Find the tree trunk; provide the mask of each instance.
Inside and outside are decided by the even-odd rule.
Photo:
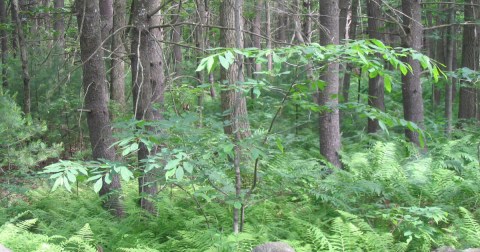
[[[8,87],[7,70],[8,45],[8,40],[7,33],[5,29],[0,29],[0,40],[1,52],[2,74],[2,85],[4,90]],[[6,18],[7,13],[6,8],[6,0],[0,0],[0,22],[2,25],[6,25],[7,21],[7,16]]]
[[[402,92],[403,98],[404,118],[409,121],[411,121],[422,127],[424,118],[423,105],[422,88],[420,80],[421,70],[419,62],[409,57],[404,61],[412,67],[413,73],[409,73],[404,76],[402,74]],[[420,51],[422,47],[423,35],[423,28],[421,22],[421,9],[420,2],[416,0],[402,0],[402,10],[405,15],[403,18],[403,27],[406,33],[402,37],[402,43],[404,47],[408,47],[418,51]],[[418,146],[420,146],[420,141],[418,133],[407,129],[405,133],[407,138]]]
[[[351,13],[351,21],[350,28],[348,32],[349,38],[350,39],[354,40],[356,37],[356,32],[358,20],[357,11],[359,0],[352,0],[352,3],[350,11]],[[351,78],[352,66],[349,64],[347,64],[346,71],[343,79],[342,92],[342,97],[344,102],[346,103],[349,101],[349,97]]]
[[[462,67],[468,68],[472,70],[476,70],[476,61],[478,61],[477,55],[476,40],[477,39],[476,32],[476,28],[474,24],[473,24],[463,26],[463,33],[462,56]],[[476,117],[476,101],[477,97],[476,90],[471,83],[464,83],[460,89],[459,113],[458,115],[459,119],[471,119]],[[479,1],[473,0],[466,0],[464,7],[464,12],[465,22],[474,22],[474,5]]]
[[[383,40],[383,37],[380,31],[383,30],[384,24],[379,18],[382,18],[381,7],[377,1],[373,0],[368,0],[367,3],[368,27],[368,33],[370,38],[374,39]],[[383,78],[377,75],[377,77],[369,79],[368,100],[368,105],[382,111],[385,111],[384,96],[384,85]],[[368,133],[375,133],[380,129],[378,120],[374,119],[368,119]]]
[[[318,102],[321,107],[329,107],[327,111],[321,113],[319,119],[320,143],[320,151],[329,163],[341,169],[341,163],[339,157],[339,151],[341,147],[338,101],[339,83],[339,64],[335,62],[328,64],[328,68],[322,74],[321,78],[326,84],[325,88],[319,92],[319,97]],[[320,44],[324,46],[330,44],[339,44],[339,0],[320,0],[320,23],[324,29],[320,29]]]
[[[198,15],[197,16],[197,20],[200,25],[195,29],[196,46],[201,49],[200,55],[197,58],[197,65],[199,64],[201,59],[204,55],[206,47],[207,41],[207,29],[204,25],[208,25],[208,15],[206,2],[204,2],[208,0],[196,0],[197,11]],[[199,127],[203,127],[203,104],[204,96],[203,92],[198,95],[198,109],[200,121],[199,123]],[[196,73],[199,81],[199,85],[205,84],[207,79],[205,75],[206,75],[204,71],[199,71]]]
[[[22,67],[23,89],[24,98],[23,99],[23,110],[26,115],[30,113],[31,104],[30,91],[30,79],[28,62],[27,47],[28,49],[25,39],[23,31],[22,23],[19,16],[19,7],[18,0],[14,0],[11,2],[13,7],[12,10],[15,24],[16,28],[16,32],[18,40],[20,52]]]
[[[250,129],[246,104],[246,99],[243,95],[243,92],[236,90],[240,87],[239,82],[243,82],[243,58],[238,55],[235,63],[227,70],[222,69],[221,74],[221,80],[227,82],[226,90],[222,89],[221,95],[222,111],[229,114],[224,116],[224,121],[229,122],[224,127],[224,132],[229,135],[233,136],[234,142],[238,142],[250,135]],[[243,44],[242,21],[241,16],[243,4],[243,0],[224,0],[221,5],[220,12],[220,25],[224,27],[234,27],[234,30],[221,29],[220,46],[229,48],[233,47],[242,48]],[[241,196],[242,180],[240,170],[241,151],[237,145],[235,148],[234,164],[235,176],[236,200],[241,201]],[[240,209],[234,208],[233,217],[233,230],[236,234],[241,231]]]
[[[64,36],[65,32],[65,28],[63,11],[64,5],[64,0],[54,0],[54,6],[55,10],[54,19],[54,29],[56,33],[55,36],[56,42],[58,46],[58,47],[63,49],[65,46],[65,40]]]
[[[182,50],[181,46],[177,45],[181,42],[182,36],[182,27],[178,25],[174,25],[172,31],[172,42],[176,44],[173,45],[173,55],[174,63],[175,69],[174,67],[175,75],[179,77],[182,73]],[[181,22],[181,18],[179,14],[181,12],[182,4],[182,0],[178,1],[178,8],[177,12],[173,14],[172,21],[172,23],[176,24]]]
[[[102,42],[108,39],[113,27],[113,0],[100,0],[100,8],[101,26]],[[104,43],[104,48],[109,43]]]
[[[266,44],[267,49],[272,49],[272,42],[271,23],[271,17],[270,0],[266,0],[265,2],[266,18],[266,28],[267,46]],[[274,68],[273,67],[272,55],[270,54],[266,56],[268,61],[267,66],[268,71],[270,71]]]
[[[124,26],[126,26],[126,0],[114,0],[114,6],[113,25],[112,32],[113,30],[112,47],[112,63],[110,75],[111,80],[111,89],[110,91],[111,99],[117,102],[123,109],[125,105],[125,66],[123,58],[126,54],[126,50],[123,41],[125,35],[125,31]]]
[[[78,15],[77,19],[80,32],[80,39],[81,57],[83,69],[83,86],[85,94],[85,99],[84,106],[87,111],[87,121],[92,149],[92,157],[96,160],[100,159],[115,160],[115,150],[109,147],[113,144],[112,132],[106,98],[107,86],[105,68],[103,58],[103,50],[98,50],[101,46],[101,32],[100,25],[99,4],[98,0],[76,0],[76,8]],[[105,196],[104,206],[113,212],[118,217],[124,216],[124,212],[120,198],[121,185],[118,175],[114,175],[110,184],[104,183],[99,195]]]
[[[252,27],[253,36],[252,34],[253,47],[260,49],[261,49],[261,38],[257,34],[261,35],[261,25],[262,13],[264,9],[263,7],[264,3],[263,0],[257,0],[256,2],[255,9],[256,13]],[[262,70],[262,65],[259,63],[255,62],[254,71],[255,72],[261,72]]]
[[[445,131],[448,138],[451,134],[452,128],[452,121],[453,99],[453,92],[452,88],[453,86],[454,78],[450,77],[445,85],[445,114],[446,120]],[[455,37],[455,26],[451,25],[448,29],[446,38],[447,42],[447,52],[446,63],[447,71],[453,71],[454,52],[455,42],[454,35]],[[448,23],[452,25],[455,20],[455,5],[451,3],[449,11]]]

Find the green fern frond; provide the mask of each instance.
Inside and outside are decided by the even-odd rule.
[[[463,234],[465,235],[465,239],[472,245],[477,247],[480,246],[480,224],[468,210],[462,207],[459,208],[459,209],[463,216],[463,222],[461,229]]]

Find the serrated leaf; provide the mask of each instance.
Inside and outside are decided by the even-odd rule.
[[[224,57],[221,55],[219,55],[218,58],[221,65],[225,70],[228,70],[229,66],[229,64],[225,57]]]
[[[56,179],[52,188],[52,192],[56,190],[59,186],[63,184],[63,177],[60,177]]]

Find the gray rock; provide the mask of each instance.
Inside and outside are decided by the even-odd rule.
[[[7,248],[0,244],[0,252],[13,252],[11,250]]]
[[[471,248],[463,250],[463,252],[480,252],[480,248]]]
[[[251,251],[253,252],[295,252],[295,251],[289,244],[282,242],[269,242],[264,244],[263,244],[256,247]]]

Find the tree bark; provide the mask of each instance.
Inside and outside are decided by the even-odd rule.
[[[101,28],[102,40],[107,40],[112,30],[113,24],[113,0],[100,0],[100,10],[101,24]]]
[[[232,64],[228,70],[221,69],[221,79],[227,83],[221,93],[221,98],[222,110],[225,115],[223,120],[228,122],[224,127],[224,132],[233,137],[233,141],[237,143],[250,135],[250,128],[246,104],[246,99],[242,92],[236,89],[240,87],[238,82],[243,82],[244,78],[243,73],[243,57],[237,56],[234,64]],[[229,48],[234,47],[239,48],[243,48],[243,44],[242,21],[241,16],[243,4],[243,0],[223,0],[220,10],[220,25],[224,27],[234,27],[234,30],[221,29],[220,46]],[[236,146],[234,159],[235,181],[236,199],[241,201],[241,196],[242,180],[240,170],[240,166],[241,152],[240,147]],[[236,234],[241,231],[240,209],[234,208],[233,213],[233,230]]]
[[[478,59],[477,54],[476,42],[477,38],[475,25],[472,24],[463,26],[463,33],[462,56],[462,67],[465,67],[475,71]],[[458,115],[459,119],[471,119],[476,117],[476,113],[477,93],[475,88],[471,86],[473,84],[464,82],[460,89],[460,93],[459,110]],[[464,7],[464,12],[465,22],[474,22],[474,4],[477,4],[478,0],[466,0]]]
[[[328,67],[322,75],[321,78],[325,83],[325,88],[319,92],[319,97],[318,101],[320,106],[324,107],[328,106],[328,110],[321,112],[319,119],[320,143],[320,152],[326,159],[329,162],[336,167],[341,168],[341,163],[339,157],[339,151],[341,147],[339,111],[338,106],[339,78],[339,63],[329,63]],[[320,45],[339,44],[339,0],[320,0],[320,23],[324,29],[320,29]]]
[[[423,105],[422,88],[420,80],[421,70],[419,62],[409,57],[405,59],[405,63],[409,64],[412,68],[413,72],[406,75],[402,75],[402,92],[403,98],[404,118],[415,123],[421,127],[423,127],[424,114]],[[402,0],[402,9],[405,16],[403,16],[403,25],[405,32],[404,36],[402,36],[402,43],[404,47],[408,47],[418,51],[420,51],[422,47],[423,35],[423,28],[421,22],[421,9],[420,2],[416,0]],[[406,129],[405,133],[407,138],[418,146],[420,146],[419,133]]]
[[[10,3],[12,3],[12,15],[14,19],[19,46],[22,66],[23,90],[24,97],[23,100],[23,111],[26,115],[30,113],[31,106],[30,89],[30,79],[28,61],[27,46],[24,35],[23,30],[22,23],[19,16],[19,5],[18,0],[14,0]]]
[[[381,11],[381,7],[376,0],[367,0],[368,29],[368,33],[370,38],[374,39],[383,40],[383,34],[379,31],[383,30],[384,24],[380,18],[382,15]],[[368,99],[368,105],[377,109],[381,111],[385,111],[384,96],[384,84],[383,79],[379,76],[374,77],[369,79]],[[378,120],[368,118],[368,133],[373,133],[377,132],[380,128]]]
[[[452,129],[452,121],[453,99],[453,83],[456,79],[449,77],[447,82],[445,85],[445,115],[446,119],[445,132],[448,138],[450,136]],[[448,28],[447,33],[447,52],[446,63],[447,71],[453,71],[454,52],[455,42],[454,35],[455,37],[455,27],[453,25]],[[455,20],[455,5],[451,3],[449,11],[448,23],[452,25]]]
[[[260,36],[255,35],[257,34],[261,34],[261,24],[262,14],[264,4],[263,0],[257,0],[255,5],[255,9],[256,13],[252,27],[252,31],[253,33],[252,35],[253,47],[260,49],[261,49],[261,40]],[[255,62],[254,68],[254,72],[261,72],[262,70],[262,65],[259,63]]]
[[[357,11],[359,0],[352,0],[351,9],[350,8],[351,16],[351,21],[350,28],[348,32],[349,38],[350,39],[354,40],[356,37],[356,32],[358,20]],[[343,79],[342,92],[342,97],[344,102],[346,103],[349,101],[349,97],[351,78],[352,67],[351,64],[347,64],[346,71]]]
[[[174,71],[176,76],[180,76],[182,73],[182,58],[183,60],[181,46],[177,45],[181,42],[182,34],[182,27],[178,25],[174,25],[172,31],[172,42],[175,43],[173,46]],[[178,8],[177,12],[174,13],[172,17],[172,23],[176,24],[181,22],[181,18],[179,14],[181,10],[182,6],[182,0],[178,1]]]
[[[63,11],[64,5],[64,0],[54,0],[54,6],[55,10],[54,19],[54,29],[56,33],[55,37],[58,47],[63,49],[65,46],[65,40],[64,36],[65,32],[65,28]]]
[[[113,30],[112,47],[111,49],[112,53],[112,62],[110,75],[111,87],[110,91],[111,99],[115,101],[123,108],[125,107],[125,64],[123,58],[126,54],[126,50],[123,41],[125,35],[126,17],[126,0],[114,0],[113,7],[114,11],[113,20],[113,25],[112,32]]]
[[[202,25],[195,29],[196,46],[201,49],[201,51],[197,60],[197,65],[199,64],[204,55],[205,50],[207,47],[207,29],[204,25],[208,25],[208,16],[206,0],[196,0],[197,12],[197,22]],[[197,101],[199,117],[200,118],[199,127],[203,127],[203,104],[204,96],[203,91],[198,97],[198,103]],[[204,71],[199,71],[196,73],[199,81],[199,85],[205,84],[207,79]]]
[[[8,40],[7,33],[5,29],[0,29],[0,40],[1,52],[2,74],[2,85],[4,89],[4,90],[8,87],[7,70],[8,45]],[[6,0],[0,0],[0,23],[4,25],[6,25],[7,21],[7,16],[6,18],[7,13],[6,8]]]
[[[81,58],[83,69],[83,86],[85,94],[84,106],[87,111],[87,121],[92,149],[92,157],[96,160],[100,159],[115,160],[115,150],[109,147],[113,144],[112,132],[106,96],[107,88],[105,67],[103,59],[103,50],[100,50],[102,41],[101,36],[99,6],[98,0],[76,0],[76,8],[78,15],[77,19],[80,32],[80,40]],[[105,197],[104,206],[118,217],[124,216],[124,212],[120,198],[121,185],[118,175],[114,175],[110,184],[104,183],[99,195]]]

